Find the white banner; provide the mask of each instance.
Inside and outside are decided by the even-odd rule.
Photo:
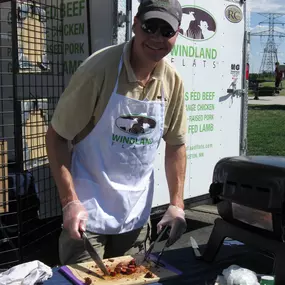
[[[228,94],[227,89],[241,89],[242,81],[242,69],[244,30],[243,7],[239,4],[232,1],[218,0],[213,1],[205,0],[194,1],[180,0],[183,11],[183,18],[180,32],[175,46],[167,58],[173,64],[184,81],[185,91],[185,100],[187,112],[188,131],[187,138],[187,172],[185,190],[185,199],[207,194],[212,180],[214,165],[223,157],[240,155],[241,97]],[[155,165],[155,183],[156,187],[153,206],[158,206],[170,202],[167,193],[167,184],[164,169],[164,150],[165,144],[162,144]],[[131,4],[134,18],[140,1],[134,0]]]

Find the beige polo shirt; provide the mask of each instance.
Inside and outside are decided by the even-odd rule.
[[[56,132],[62,137],[75,143],[79,142],[90,133],[100,119],[107,105],[115,85],[118,72],[118,67],[125,43],[120,45],[108,47],[95,53],[85,60],[74,74],[71,79],[69,84],[60,98],[52,118],[51,123]],[[145,87],[141,86],[137,80],[130,64],[130,54],[132,41],[127,43],[123,59],[124,63],[119,78],[118,93],[125,96],[139,100],[161,100],[161,86],[163,86],[165,95],[165,118],[163,139],[170,145],[179,145],[185,143],[186,127],[186,115],[184,101],[184,89],[182,80],[170,64],[164,60],[159,63],[153,72],[151,79]]]

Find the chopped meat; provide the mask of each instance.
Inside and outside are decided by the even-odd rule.
[[[90,285],[92,284],[92,280],[88,277],[87,277],[84,279],[85,283],[83,284]]]
[[[125,274],[129,275],[135,273],[137,269],[137,265],[136,264],[135,259],[133,259],[128,262],[124,263],[125,262],[119,262],[113,270],[115,275],[121,273],[119,274],[127,275]]]
[[[117,264],[116,267],[121,267],[125,265],[123,264],[125,263],[121,262]]]
[[[116,277],[116,272],[115,271],[111,271],[110,274],[110,276],[114,277],[115,275]]]
[[[125,270],[125,265],[121,262],[117,264],[115,268],[115,272],[120,273],[121,273],[122,269],[124,268]]]
[[[115,270],[118,274],[120,272],[123,265],[124,264],[120,263],[116,265]]]
[[[135,259],[132,259],[129,263],[129,265],[136,265],[136,263]]]
[[[110,262],[114,262],[114,259],[111,258],[107,260]]]
[[[134,273],[135,272],[135,268],[127,268],[126,271],[127,274],[129,275]]]
[[[154,276],[151,272],[147,272],[145,276],[143,277],[146,278],[154,278]]]
[[[128,268],[136,268],[136,266],[134,265],[130,265],[132,264],[128,265]]]

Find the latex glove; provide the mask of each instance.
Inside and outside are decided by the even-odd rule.
[[[183,234],[186,231],[187,225],[186,223],[184,210],[178,207],[171,205],[170,205],[161,220],[157,225],[157,233],[159,233],[162,229],[162,228],[166,226],[170,226],[171,228],[168,240],[166,244],[167,248],[168,247],[175,243]]]
[[[86,225],[88,218],[88,214],[86,210],[80,201],[76,200],[76,201],[69,202],[63,209],[63,226],[69,233],[71,238],[76,239],[81,239],[81,234],[80,236],[79,230],[84,231],[86,230]]]

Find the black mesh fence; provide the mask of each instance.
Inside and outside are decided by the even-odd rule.
[[[17,1],[0,1],[0,144],[0,268],[7,268],[18,263],[36,259],[40,259],[50,264],[55,261],[51,259],[51,249],[57,250],[57,243],[61,222],[61,213],[57,191],[50,172],[45,145],[45,134],[52,114],[64,86],[64,72],[63,37],[63,19],[61,11],[62,0],[22,1]]]
[[[51,266],[58,264],[58,238],[61,230],[62,216],[60,204],[56,188],[50,170],[46,151],[45,134],[52,115],[61,94],[76,69],[92,52],[92,41],[96,50],[97,43],[101,41],[100,48],[107,45],[123,43],[131,37],[131,0],[116,1],[112,0],[96,2],[92,0],[0,0],[0,269],[8,268],[22,262],[38,259]],[[96,7],[101,4],[110,9],[108,17],[95,20],[93,14],[99,15]],[[102,27],[112,26],[112,30],[100,31],[90,24]]]

